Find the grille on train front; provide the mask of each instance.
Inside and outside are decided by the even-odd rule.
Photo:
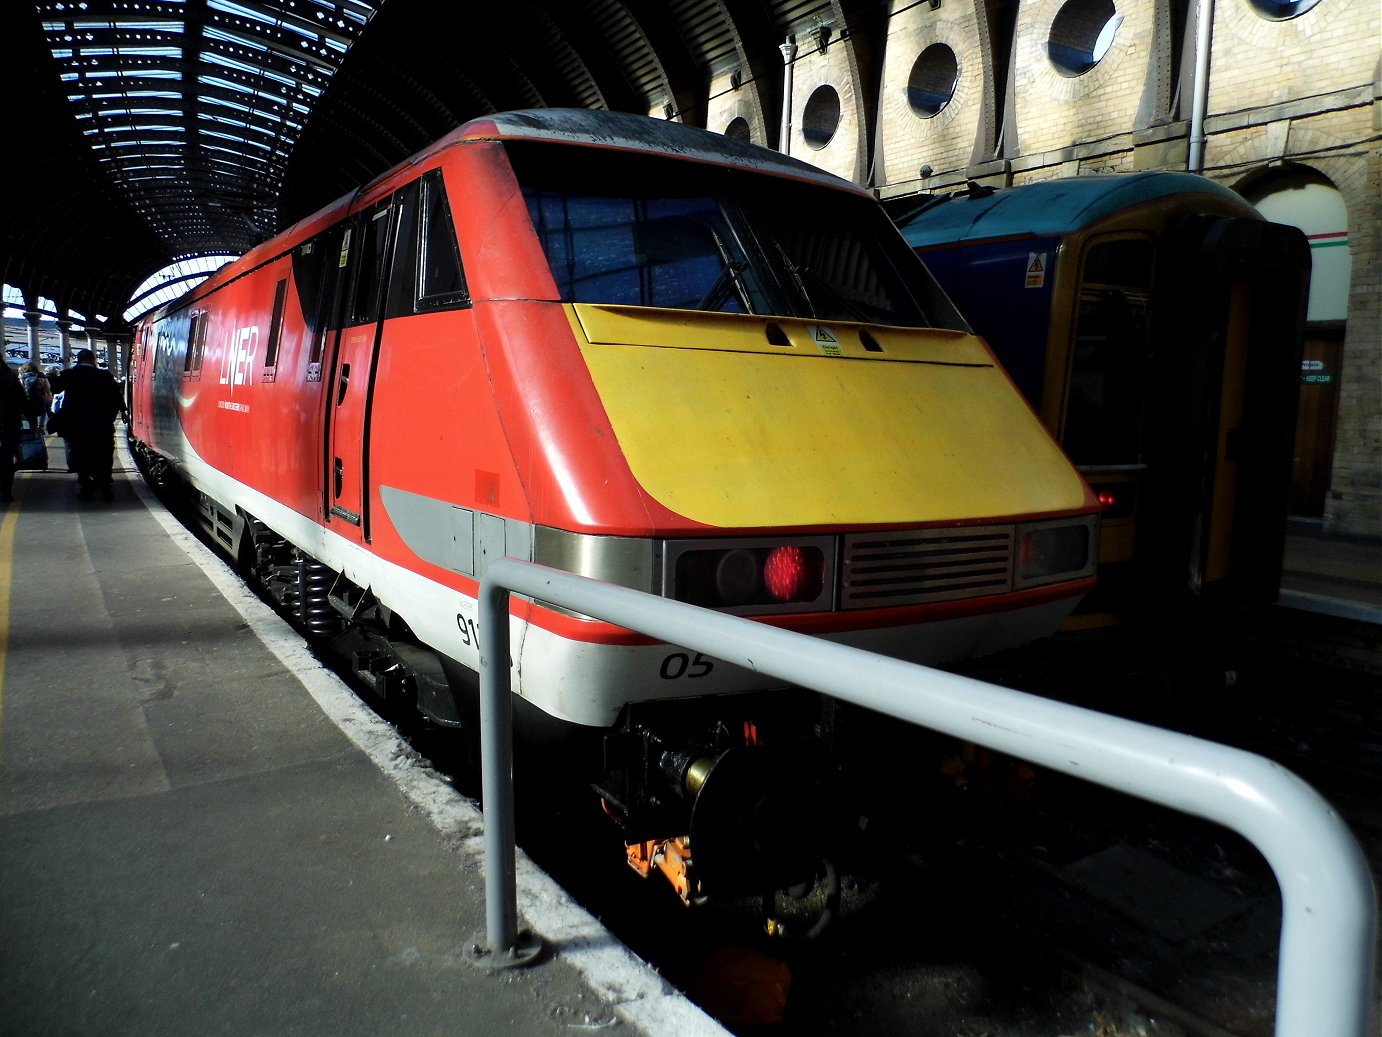
[[[991,526],[983,528],[861,533],[845,535],[840,600],[841,609],[901,606],[1007,592],[1013,585],[1014,526]]]

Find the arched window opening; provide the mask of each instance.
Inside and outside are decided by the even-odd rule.
[[[1247,0],[1257,15],[1269,20],[1282,21],[1291,19],[1307,12],[1316,6],[1321,0]]]
[[[942,43],[934,43],[923,50],[913,65],[907,86],[908,103],[914,113],[923,118],[933,118],[946,107],[954,95],[958,79],[958,62],[953,49]]]
[[[1097,66],[1111,48],[1124,16],[1117,13],[1113,0],[1069,0],[1061,8],[1053,21],[1048,42],[1048,56],[1056,70],[1062,75],[1073,78],[1085,74]]]
[[[831,86],[827,84],[816,88],[807,100],[803,113],[802,132],[808,146],[815,150],[821,150],[829,144],[837,130],[841,119],[841,102],[838,92]]]

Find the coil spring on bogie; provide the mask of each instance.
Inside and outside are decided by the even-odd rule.
[[[298,601],[297,614],[307,632],[312,636],[329,637],[339,632],[341,628],[341,617],[329,602],[329,595],[336,578],[335,572],[321,562],[306,556],[300,556],[298,560]]]

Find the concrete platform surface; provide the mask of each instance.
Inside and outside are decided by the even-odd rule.
[[[0,516],[0,1035],[118,1035],[569,1034],[573,1032],[719,1034],[726,1032],[622,946],[519,853],[519,914],[550,948],[538,965],[498,971],[473,965],[465,952],[485,927],[480,815],[314,659],[300,639],[239,583],[226,566],[162,511],[124,458],[112,502],[79,503],[74,478],[61,471],[20,473],[14,502]]]

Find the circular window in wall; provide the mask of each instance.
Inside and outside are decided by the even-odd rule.
[[[828,84],[817,87],[808,98],[803,111],[802,132],[807,144],[814,150],[821,150],[829,144],[839,126],[841,115],[841,104],[838,92]]]
[[[742,117],[735,117],[728,125],[724,131],[724,135],[732,139],[746,143],[751,143],[751,131],[747,120]]]
[[[1248,0],[1249,4],[1258,15],[1270,20],[1288,20],[1298,16],[1308,11],[1318,4],[1321,0]]]
[[[907,86],[908,103],[914,113],[923,118],[932,118],[945,108],[954,95],[958,77],[958,64],[954,51],[946,44],[936,43],[924,49],[913,65]]]
[[[1109,51],[1123,19],[1117,12],[1112,0],[1067,0],[1055,16],[1048,41],[1048,56],[1057,71],[1066,77],[1077,77],[1093,69]]]

